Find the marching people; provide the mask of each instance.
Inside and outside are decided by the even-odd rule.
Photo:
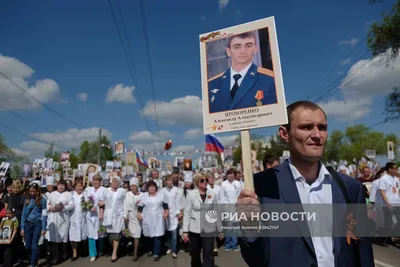
[[[138,219],[137,215],[138,211],[138,204],[141,198],[141,192],[139,192],[139,180],[135,177],[130,179],[129,184],[130,182],[130,191],[126,193],[125,197],[124,206],[124,217],[125,223],[128,223],[128,228],[132,237],[134,241],[133,243],[134,247],[133,256],[133,260],[134,262],[138,260],[138,253],[139,243],[141,236],[142,229],[141,227],[141,223]]]
[[[111,179],[111,186],[105,190],[104,195],[104,203],[100,203],[101,206],[104,206],[104,218],[103,225],[105,226],[109,239],[112,244],[112,251],[111,262],[113,263],[117,261],[118,257],[118,251],[119,243],[121,239],[121,233],[124,228],[124,203],[126,191],[121,186],[121,178],[118,176],[113,176]]]
[[[157,184],[153,181],[149,181],[147,184],[147,192],[143,193],[141,196],[138,209],[138,218],[142,223],[143,235],[147,238],[146,247],[148,253],[148,257],[154,256],[154,261],[159,261],[161,254],[161,240],[165,233],[165,221],[167,218],[169,213],[168,210],[168,204],[164,201],[164,196],[158,189]]]
[[[102,252],[104,248],[104,239],[99,239],[99,234],[100,222],[103,218],[104,209],[99,207],[99,202],[104,200],[104,196],[105,188],[101,185],[102,181],[102,177],[99,173],[92,177],[92,186],[85,188],[85,196],[93,203],[93,207],[88,211],[86,213],[87,234],[88,240],[90,261],[92,262],[95,261],[98,255],[96,241],[99,240],[99,248]]]
[[[183,225],[183,238],[184,242],[190,242],[191,262],[191,267],[214,267],[214,256],[213,252],[214,246],[214,236],[201,236],[202,233],[213,233],[218,232],[221,240],[223,238],[222,229],[220,222],[215,225],[211,224],[210,230],[204,226],[202,230],[201,223],[200,212],[212,204],[217,204],[217,199],[213,191],[207,188],[208,180],[203,174],[199,173],[193,178],[196,189],[195,189],[188,193],[184,208]],[[200,256],[202,251],[203,263],[202,262]]]
[[[70,222],[69,235],[69,239],[71,243],[73,253],[72,256],[71,261],[75,261],[78,257],[78,244],[87,239],[87,226],[86,222],[87,204],[90,200],[85,196],[84,190],[84,186],[83,182],[79,181],[74,183],[74,189],[75,189],[72,193],[73,204],[73,208],[71,211]]]
[[[40,186],[36,183],[31,183],[28,188],[28,192],[29,196],[25,201],[23,208],[21,219],[21,234],[24,238],[25,246],[27,251],[30,257],[30,267],[34,267],[37,266],[39,255],[39,241],[40,237],[46,235],[47,223],[47,217],[48,213],[47,208],[47,200],[43,197]]]
[[[182,214],[180,210],[180,203],[181,197],[180,188],[173,186],[173,177],[168,174],[165,178],[165,187],[161,189],[164,198],[164,202],[168,204],[169,215],[166,221],[166,225],[168,244],[169,250],[168,248],[167,254],[171,254],[172,257],[175,258],[177,257],[177,249],[178,223],[182,218]]]
[[[70,222],[70,212],[74,207],[74,202],[72,196],[70,192],[66,191],[66,180],[62,180],[57,183],[57,190],[51,193],[47,202],[48,216],[48,239],[50,243],[51,251],[52,265],[56,265],[61,261],[67,260],[67,247],[69,230]]]
[[[205,175],[206,179],[208,179],[207,189],[212,190],[214,193],[215,194],[217,203],[220,203],[219,196],[220,198],[221,186],[216,184],[215,183],[215,177],[213,173],[209,172],[208,171]],[[216,238],[214,240],[214,255],[216,256],[218,255],[218,251],[219,245],[218,247],[219,240],[220,239]]]

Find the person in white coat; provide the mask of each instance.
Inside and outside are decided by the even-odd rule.
[[[105,199],[104,204],[104,219],[103,224],[105,227],[109,238],[112,243],[112,247],[113,249],[111,258],[111,262],[116,262],[118,258],[118,251],[119,243],[121,239],[121,233],[124,228],[124,202],[125,198],[126,190],[121,187],[122,183],[120,176],[113,176],[111,180],[111,187],[106,189],[104,195]]]
[[[168,204],[169,215],[166,221],[166,226],[168,242],[168,248],[167,255],[170,254],[173,258],[177,258],[177,246],[178,224],[179,220],[181,220],[182,216],[180,209],[181,202],[180,204],[182,194],[181,189],[173,185],[173,176],[169,175],[165,177],[165,187],[161,190],[163,194],[164,198],[164,202]]]
[[[212,190],[216,196],[216,202],[218,203],[220,202],[219,198],[221,189],[221,186],[217,184],[215,184],[215,177],[213,173],[209,172],[208,171],[205,175],[208,180],[208,182],[207,189]],[[219,242],[218,238],[215,238],[214,241],[214,255],[217,256],[218,254]]]
[[[154,256],[154,261],[158,261],[161,255],[161,239],[165,232],[165,221],[168,216],[168,205],[169,204],[165,203],[163,194],[157,190],[157,184],[153,181],[149,181],[147,184],[147,192],[142,194],[139,204],[138,211],[138,219],[142,221],[143,235],[148,238],[147,247],[149,257]],[[153,251],[150,249],[153,248]]]
[[[95,261],[97,256],[98,256],[96,242],[99,238],[98,232],[100,226],[100,222],[103,218],[104,209],[99,207],[99,202],[104,202],[104,196],[105,188],[101,185],[102,181],[102,177],[100,174],[96,174],[92,180],[93,187],[86,187],[85,194],[89,200],[93,201],[93,207],[90,211],[86,212],[86,221],[88,233],[88,237],[89,251],[90,261]],[[99,248],[105,247],[103,238],[99,243]]]
[[[182,239],[183,242],[183,230],[182,226],[184,213],[184,209],[185,205],[189,192],[193,190],[194,189],[193,178],[193,173],[191,172],[186,172],[184,175],[184,187],[182,191],[181,190],[180,203],[181,203],[180,207],[182,220],[180,220],[179,225],[179,235]],[[187,254],[190,250],[189,243],[182,242],[183,248],[183,249]]]
[[[52,265],[58,264],[60,257],[60,249],[61,251],[61,260],[66,260],[67,256],[67,249],[68,237],[70,222],[70,212],[74,207],[72,196],[70,192],[66,191],[66,184],[64,180],[58,182],[57,187],[57,191],[52,192],[49,196],[47,203],[48,215],[48,222],[49,242],[51,242],[51,249]]]
[[[73,253],[71,260],[74,261],[79,257],[77,252],[78,248],[78,243],[87,239],[87,233],[86,214],[87,210],[86,209],[86,203],[89,199],[85,195],[83,182],[79,181],[74,184],[75,189],[72,193],[72,196],[74,204],[74,207],[71,211],[70,223],[69,236],[69,240],[71,241],[71,245]]]
[[[221,190],[220,194],[218,198],[220,204],[235,204],[240,193],[242,189],[240,182],[236,180],[236,170],[232,168],[226,172],[227,179],[221,184]],[[238,246],[238,241],[237,237],[225,237],[225,251],[228,252],[232,250],[236,251],[240,250]],[[235,206],[233,205],[224,205],[223,208],[226,211],[234,212]],[[230,226],[236,223],[234,222],[226,223]]]
[[[134,240],[134,245],[133,260],[134,262],[138,260],[138,248],[142,230],[141,227],[141,221],[140,223],[137,217],[138,207],[142,192],[139,192],[139,180],[135,177],[130,179],[129,184],[130,182],[130,191],[126,193],[125,197],[124,208],[124,218],[126,223],[128,223],[128,228],[130,232],[131,236]]]
[[[211,233],[218,233],[220,239],[223,238],[221,222],[218,220],[212,224],[208,224],[200,217],[202,212],[206,212],[209,210],[218,210],[216,199],[217,199],[213,191],[207,188],[208,180],[203,174],[199,173],[193,178],[196,188],[189,193],[185,205],[183,223],[183,238],[184,242],[188,242],[190,239],[191,263],[191,267],[196,267],[200,266],[207,267],[214,267],[214,257],[213,253],[214,243],[214,238]],[[203,260],[203,264],[200,257],[201,250],[202,250]],[[201,236],[202,232],[207,234],[210,236]]]
[[[50,176],[50,175],[46,177],[46,187],[47,191],[43,196],[46,200],[47,201],[48,201],[50,194],[56,190],[56,184],[54,176]],[[46,260],[48,264],[51,264],[51,244],[49,240],[49,234],[48,227],[49,223],[49,219],[47,216],[47,225],[46,234],[44,238],[45,240],[47,256],[46,255]]]

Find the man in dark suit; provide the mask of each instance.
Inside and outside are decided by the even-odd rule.
[[[208,86],[210,113],[219,112],[236,109],[254,107],[269,104],[277,103],[277,99],[275,87],[274,75],[273,71],[259,67],[252,63],[253,57],[257,52],[256,38],[253,32],[246,32],[235,36],[229,37],[226,52],[231,59],[231,66],[228,70],[213,77],[208,80]]]
[[[365,193],[360,182],[344,174],[333,173],[334,170],[325,167],[321,162],[325,145],[328,138],[326,113],[317,105],[307,101],[300,101],[287,106],[288,124],[279,128],[280,137],[289,144],[290,158],[283,163],[275,167],[259,173],[254,176],[255,191],[244,189],[239,196],[237,205],[248,211],[264,208],[258,204],[343,204],[342,206],[349,207],[346,203],[358,203],[365,206]],[[271,267],[291,266],[302,267],[370,267],[374,266],[372,243],[369,238],[361,238],[357,245],[352,239],[350,245],[346,241],[346,235],[322,237],[308,234],[303,230],[310,231],[306,222],[294,222],[298,227],[299,236],[293,237],[266,237],[243,235],[241,246],[242,255],[247,264],[252,267],[266,266]],[[346,227],[346,216],[340,217],[339,222],[344,222],[335,224],[336,214],[331,221],[333,227]],[[360,214],[366,217],[366,212]]]

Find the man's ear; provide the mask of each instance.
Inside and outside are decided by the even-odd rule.
[[[288,131],[286,127],[280,126],[279,129],[279,135],[282,140],[287,143],[289,142],[289,135]]]

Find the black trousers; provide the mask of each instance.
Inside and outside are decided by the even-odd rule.
[[[387,237],[396,237],[398,236],[399,224],[395,224],[397,225],[393,228],[393,221],[392,216],[394,215],[398,221],[400,220],[399,211],[400,213],[400,208],[393,208],[393,210],[389,210],[387,207],[383,207],[384,221],[384,226],[382,230],[382,235],[380,236]]]
[[[67,243],[62,243],[50,242],[51,252],[52,264],[56,264],[61,262],[59,261],[63,261],[66,260],[68,256],[67,251]],[[60,255],[60,251],[61,253],[61,258]]]
[[[213,252],[214,246],[214,237],[201,237],[200,234],[190,232],[189,235],[190,240],[191,260],[191,267],[214,267],[214,256]],[[204,250],[202,251],[203,259],[203,264],[202,264],[200,256],[201,250]]]
[[[17,247],[16,243],[12,244],[6,244],[0,245],[0,252],[2,257],[1,257],[4,263],[4,266],[7,267],[12,267],[13,265],[13,251],[15,251]]]

